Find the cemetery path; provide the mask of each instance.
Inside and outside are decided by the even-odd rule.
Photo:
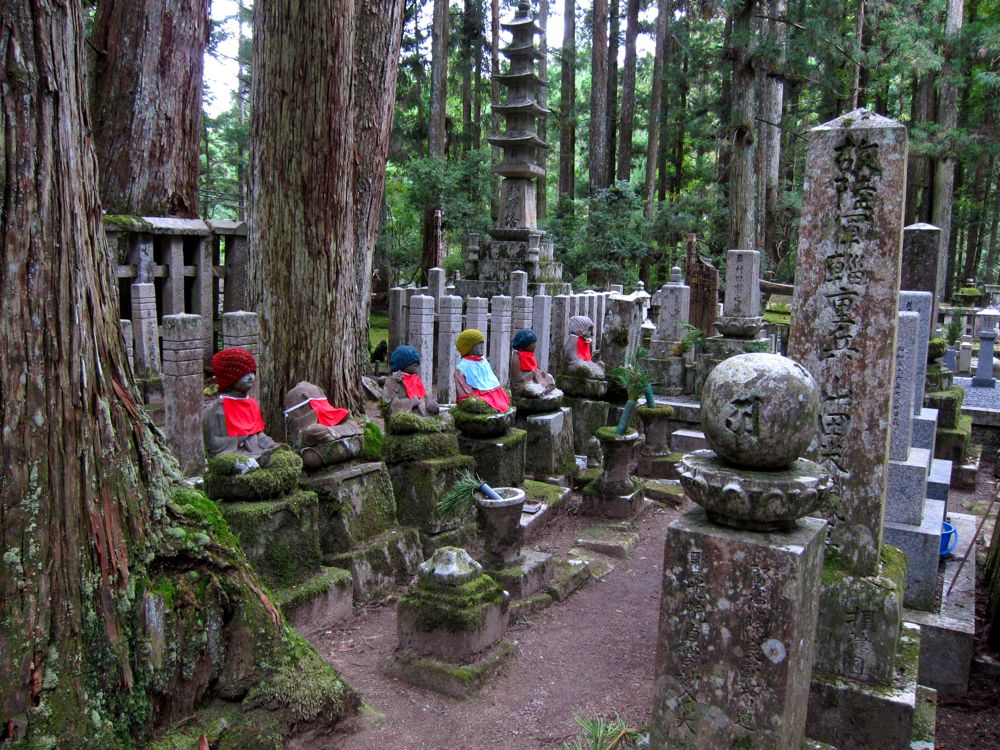
[[[422,750],[515,750],[558,746],[578,733],[574,715],[588,718],[622,716],[632,727],[647,724],[651,702],[662,561],[662,545],[666,527],[680,511],[653,507],[639,525],[640,543],[601,581],[591,581],[567,600],[514,622],[506,635],[517,642],[517,656],[477,696],[464,701],[422,690],[384,675],[379,668],[396,646],[395,601],[359,609],[344,625],[312,640],[379,716],[363,716],[354,725],[355,733],[313,738],[300,746],[307,748]],[[567,550],[579,531],[593,524],[593,519],[567,515],[561,517],[531,546],[550,553]]]

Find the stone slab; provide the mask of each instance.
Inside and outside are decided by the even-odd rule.
[[[538,478],[564,474],[572,463],[575,452],[573,422],[573,411],[568,407],[562,407],[555,412],[528,416],[522,420],[518,418],[518,425],[527,431],[525,470],[528,475]]]
[[[892,683],[885,687],[861,683],[851,680],[814,674],[811,682],[806,732],[810,737],[834,746],[839,750],[871,750],[875,748],[905,749],[910,747],[917,710],[917,681],[920,645],[920,628],[911,624],[904,624],[892,670]]]
[[[574,455],[588,455],[588,446],[592,438],[595,438],[597,429],[608,424],[610,406],[609,402],[573,397],[564,397],[564,404],[572,409],[573,418],[574,450]]]
[[[375,598],[383,594],[386,590],[409,582],[416,573],[418,565],[424,560],[420,535],[415,528],[405,528],[386,532],[358,547],[344,553],[323,557],[331,565],[348,569],[351,573],[354,596],[356,600]]]
[[[683,504],[685,495],[683,488],[677,480],[673,479],[652,479],[645,482],[644,489],[644,493],[645,497],[668,507],[677,508]]]
[[[920,525],[913,525],[885,522],[885,542],[902,550],[906,555],[908,562],[903,606],[928,612],[935,608],[938,591],[938,569],[941,531],[944,512],[944,503],[936,500],[928,500],[925,505],[925,511]]]
[[[680,429],[674,431],[671,435],[671,445],[675,452],[685,454],[710,447],[702,431],[698,430],[684,429]]]
[[[923,612],[909,609],[904,611],[904,620],[920,625],[922,635],[920,661],[919,682],[938,691],[941,695],[950,697],[963,695],[967,692],[970,671],[975,649],[975,608],[976,586],[975,554],[971,554],[965,565],[960,562],[975,542],[976,516],[954,513],[948,517],[958,530],[959,542],[954,555],[945,560],[941,606],[936,612]]]
[[[319,498],[320,544],[325,555],[344,552],[394,527],[396,522],[396,508],[391,479],[385,464],[381,462],[351,462],[300,478],[300,485],[315,492]]]
[[[574,592],[583,586],[591,577],[591,566],[586,560],[570,555],[561,555],[554,558],[553,578],[546,584],[545,590],[556,601],[564,601]]]
[[[925,407],[923,407],[918,415],[914,415],[912,423],[913,427],[911,445],[916,448],[924,448],[929,450],[933,455],[934,449],[936,432],[938,423],[938,410]]]
[[[894,460],[905,460],[912,441],[912,426],[917,368],[918,340],[920,330],[920,315],[915,312],[897,312],[897,325],[894,376],[892,382],[892,399],[889,459]]]
[[[927,497],[931,499],[940,500],[946,502],[946,511],[951,478],[952,466],[952,462],[944,459],[938,459],[936,458],[932,460],[931,467],[928,478],[927,491]]]
[[[579,512],[583,515],[608,518],[634,520],[644,512],[645,507],[641,484],[636,481],[636,488],[633,492],[623,495],[608,495],[599,489],[599,481],[595,481],[583,488],[582,493],[583,502]]]
[[[428,689],[457,698],[464,699],[474,695],[517,654],[516,648],[511,641],[501,641],[486,655],[472,663],[456,666],[435,658],[420,656],[404,651],[396,651],[386,663],[384,669],[387,674],[417,687]]]
[[[911,448],[905,461],[889,460],[885,514],[885,521],[908,524],[919,524],[923,515],[924,501],[926,497],[928,470],[931,460],[931,454],[927,449]]]
[[[899,305],[900,311],[913,312],[919,314],[919,321],[917,338],[916,369],[913,385],[913,416],[918,416],[921,410],[927,371],[929,341],[933,332],[933,313],[935,304],[933,294],[927,291],[910,291],[906,286],[901,286]],[[905,257],[905,239],[903,256]]]
[[[274,594],[274,601],[291,624],[301,633],[307,637],[324,629],[332,627],[345,620],[353,613],[353,589],[351,573],[345,569],[324,567],[314,576],[305,582],[289,588],[276,590]]]
[[[523,484],[525,476],[527,434],[525,430],[512,428],[505,435],[495,438],[474,438],[463,435],[458,436],[459,448],[462,454],[472,457],[474,461],[474,471],[484,481],[494,487],[518,487]]]
[[[636,471],[638,476],[655,480],[674,480],[679,479],[679,473],[677,469],[678,462],[683,455],[682,453],[672,453],[662,456],[646,456],[640,455]]]
[[[907,143],[906,126],[860,108],[813,129],[809,135],[796,271],[789,355],[813,375],[821,392],[820,437],[808,458],[821,462],[833,475],[840,501],[832,517],[831,540],[858,575],[874,575],[878,569],[882,532],[882,510],[887,476],[885,427],[891,416],[891,390],[885,385],[893,383]]]
[[[790,532],[756,533],[711,524],[701,508],[683,515],[668,526],[665,542],[651,729],[651,746],[704,748],[741,747],[782,750],[798,745],[804,737],[814,636],[818,612],[826,522],[818,519],[804,518]]]
[[[574,541],[575,546],[615,558],[622,559],[638,544],[639,535],[631,531],[625,531],[602,525],[586,528]]]
[[[469,520],[463,517],[442,518],[437,511],[437,503],[454,484],[464,472],[472,469],[474,462],[470,456],[457,455],[446,457],[403,462],[389,466],[397,510],[397,518],[401,524],[418,527],[422,533],[434,535],[459,528]]]
[[[551,555],[531,549],[522,549],[521,558],[518,562],[501,569],[486,571],[489,575],[515,599],[523,599],[529,597],[543,589],[551,579],[554,573],[554,563]]]
[[[568,553],[572,559],[581,560],[587,563],[592,578],[597,581],[601,581],[615,569],[617,563],[616,559],[609,556],[579,547],[571,547]]]

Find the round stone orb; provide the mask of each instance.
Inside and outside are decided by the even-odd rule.
[[[709,375],[703,389],[701,408],[703,430],[710,447],[722,458],[734,465],[755,469],[776,469],[790,466],[807,448],[818,431],[819,391],[814,379],[801,365],[781,355],[765,353],[749,353],[735,356],[720,363]]]

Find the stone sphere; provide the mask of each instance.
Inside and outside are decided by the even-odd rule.
[[[755,469],[775,469],[787,467],[802,455],[818,432],[819,392],[814,379],[801,365],[781,355],[765,353],[750,353],[735,356],[720,363],[709,375],[703,389],[701,408],[703,431],[710,446],[719,456],[734,465]]]

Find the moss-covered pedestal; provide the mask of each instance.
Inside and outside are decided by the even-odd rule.
[[[639,424],[639,429],[644,439],[640,449],[637,470],[639,476],[649,478],[673,478],[676,474],[674,462],[663,460],[671,455],[670,436],[671,419],[673,415],[673,408],[667,405],[650,407],[644,405],[636,407],[635,414]]]
[[[354,595],[360,599],[369,598],[396,584],[408,582],[423,558],[419,535],[416,529],[400,529],[397,525],[396,507],[391,480],[385,464],[381,462],[352,462],[304,477],[300,481],[301,486],[315,492],[318,497],[319,540],[324,563],[348,568],[352,574]]]
[[[239,473],[239,468],[246,464],[246,457],[238,454],[224,454],[209,459],[205,482],[206,491],[212,499],[220,501],[219,507],[229,527],[239,540],[240,546],[262,579],[273,589],[275,600],[291,622],[305,632],[333,624],[351,612],[352,602],[351,573],[336,568],[332,561],[325,560],[321,547],[321,504],[316,492],[296,487],[302,466],[301,458],[291,449],[281,447],[275,451],[266,467]]]
[[[503,435],[491,438],[477,438],[464,435],[458,435],[458,443],[461,453],[472,458],[474,462],[474,470],[481,479],[492,486],[518,486],[524,483],[527,439],[528,433],[524,430],[513,428]]]
[[[604,455],[602,474],[583,488],[582,514],[605,517],[632,519],[640,515],[644,506],[642,483],[633,476],[637,465],[640,436],[633,428],[620,437],[612,427],[603,427],[597,430],[597,438],[601,443]]]
[[[588,456],[600,454],[598,450],[590,443],[597,443],[595,436],[598,429],[608,425],[610,406],[609,402],[577,397],[564,397],[564,404],[572,409],[573,427],[573,437],[575,455]],[[590,463],[587,465],[599,465],[599,463]]]
[[[494,487],[494,491],[501,496],[500,501],[477,496],[477,516],[484,543],[483,563],[490,576],[515,599],[527,598],[542,589],[553,576],[553,566],[551,555],[534,550],[522,548],[523,539],[522,510],[526,496],[525,491],[514,487]]]
[[[979,456],[971,450],[972,418],[961,413],[965,390],[957,386],[949,389],[925,393],[924,406],[938,410],[938,428],[935,436],[934,458],[952,461],[951,486],[960,489],[974,489],[976,477],[979,469]]]
[[[438,549],[432,558],[420,565],[418,582],[398,603],[397,614],[398,649],[385,666],[388,673],[409,683],[457,697],[466,697],[477,691],[482,685],[512,654],[512,644],[501,640],[509,621],[508,595],[464,550],[452,547]]]
[[[456,436],[448,420],[441,417],[423,417],[413,414],[395,414],[386,423],[387,432],[383,444],[383,457],[387,465],[395,498],[397,519],[402,526],[418,528],[424,553],[428,553],[441,546],[465,543],[475,536],[476,528],[471,513],[444,518],[438,513],[437,506],[440,499],[458,480],[463,472],[472,469],[474,462],[472,457],[460,454]]]
[[[549,479],[560,480],[574,468],[575,448],[574,444],[573,413],[570,408],[565,406],[547,413],[523,415],[519,410],[517,423],[527,434],[525,471],[528,475],[541,480]]]

